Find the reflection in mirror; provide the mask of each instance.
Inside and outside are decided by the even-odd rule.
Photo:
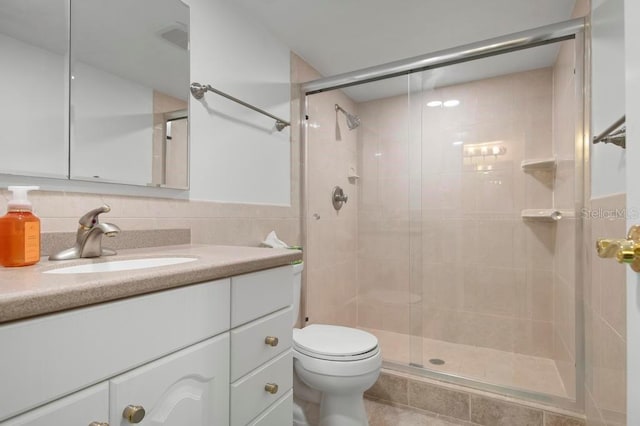
[[[66,81],[68,58],[68,0],[1,0],[0,5],[0,48],[2,65],[0,69],[0,129],[0,173],[66,178],[68,171],[68,146],[65,126],[67,114]]]
[[[188,187],[188,161],[187,114],[189,87],[189,54],[188,50],[189,8],[179,0],[112,0],[107,2],[100,0],[71,0],[71,107],[70,176],[74,179],[181,188]]]
[[[188,184],[188,139],[187,135],[188,127],[187,103],[183,101],[161,93],[154,90],[154,101],[153,158],[152,170],[153,174],[152,182],[157,185],[175,188],[185,188]]]

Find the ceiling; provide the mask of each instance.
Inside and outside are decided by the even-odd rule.
[[[325,76],[329,76],[407,58],[570,19],[576,0],[320,0],[233,0],[244,8],[246,12],[265,25],[283,42]],[[553,45],[526,51],[455,66],[443,73],[429,76],[431,86],[441,86],[470,80],[549,66],[554,63],[559,48]],[[356,101],[364,101],[407,91],[406,78],[346,90]]]

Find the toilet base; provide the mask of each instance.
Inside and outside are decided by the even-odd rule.
[[[369,426],[368,422],[362,394],[348,395],[331,395],[323,394],[320,405],[319,421],[318,426]]]
[[[316,403],[302,400],[294,397],[293,416],[293,426],[368,426],[367,416],[362,397],[353,397],[347,398],[335,396],[331,398],[322,398],[320,405]]]
[[[294,397],[293,406],[293,426],[312,426],[308,419],[308,412],[310,408],[311,403],[306,403],[301,401]]]
[[[293,426],[369,426],[362,393],[378,378],[379,371],[370,374],[369,380],[365,380],[364,388],[359,389],[350,389],[349,384],[353,385],[353,381],[360,382],[363,378],[341,378],[340,383],[344,380],[342,392],[324,393],[310,387],[299,377],[298,371],[294,371],[293,387],[294,391],[294,401]],[[324,380],[332,382],[338,378],[319,376],[309,372],[304,372],[308,379]]]

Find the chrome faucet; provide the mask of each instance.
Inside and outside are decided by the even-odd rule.
[[[76,244],[72,247],[57,253],[50,256],[48,260],[65,260],[81,258],[87,258],[111,255],[116,255],[115,251],[110,249],[102,248],[102,240],[103,234],[110,238],[116,235],[121,231],[118,226],[108,223],[100,223],[97,217],[101,214],[110,212],[111,208],[107,204],[88,212],[79,219],[79,225],[76,237]]]

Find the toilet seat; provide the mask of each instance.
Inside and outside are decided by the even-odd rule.
[[[363,359],[351,360],[347,362],[323,359],[313,356],[308,355],[295,348],[293,350],[294,365],[296,369],[301,368],[313,373],[318,374],[337,377],[351,377],[369,374],[380,370],[382,363],[382,353],[377,346],[373,351],[368,352],[368,357]]]
[[[366,359],[376,355],[379,351],[377,338],[373,335],[364,331],[352,328],[338,326],[314,324],[301,329],[294,329],[293,338],[293,346],[296,351],[311,357],[323,360],[334,361],[348,362]]]

